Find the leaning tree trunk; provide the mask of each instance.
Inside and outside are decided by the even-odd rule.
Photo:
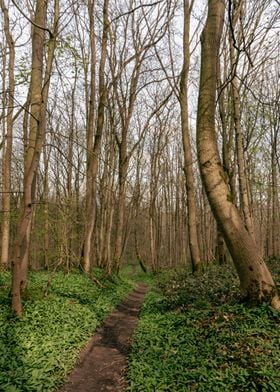
[[[269,271],[252,237],[247,231],[236,207],[233,203],[226,175],[221,163],[219,155],[215,130],[215,115],[216,93],[217,69],[220,41],[223,23],[225,4],[224,0],[208,0],[208,14],[206,22],[201,38],[202,47],[200,83],[197,122],[197,141],[198,157],[203,184],[214,215],[222,231],[236,268],[240,280],[242,292],[250,302],[257,303],[268,301],[276,308],[280,308],[280,303],[276,287]]]

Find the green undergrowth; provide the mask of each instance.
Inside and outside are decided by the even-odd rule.
[[[121,271],[120,276],[125,278],[126,279],[132,279],[134,282],[139,283],[144,283],[150,286],[154,285],[155,279],[155,275],[151,272],[150,271],[144,272],[141,268],[139,264],[128,264],[123,267]]]
[[[279,313],[266,304],[255,308],[246,306],[240,302],[238,283],[231,266],[218,267],[214,266],[201,276],[194,277],[184,272],[164,273],[159,279],[158,285],[147,294],[142,309],[140,321],[135,333],[128,374],[129,385],[126,391],[133,392],[159,392],[163,391],[180,392],[186,391],[215,392],[235,392],[280,391],[280,336]],[[279,281],[279,264],[274,267],[275,277]]]
[[[101,287],[83,274],[78,272],[67,274],[60,272],[56,273],[51,282],[47,296],[44,295],[49,276],[46,272],[30,273],[28,291],[24,301],[24,315],[20,320],[10,312],[8,296],[10,279],[9,273],[0,273],[0,391],[11,392],[54,391],[63,381],[74,364],[80,349],[90,337],[96,328],[104,318],[133,288],[133,283],[127,279],[121,278],[102,279],[100,274],[97,270],[95,275],[100,276]]]

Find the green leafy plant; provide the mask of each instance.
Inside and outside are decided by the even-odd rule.
[[[165,273],[161,276],[156,287],[147,295],[142,309],[140,321],[134,336],[134,342],[128,372],[128,386],[127,391],[134,392],[168,391],[173,392],[200,391],[198,392],[273,391],[280,390],[279,314],[268,305],[255,308],[250,308],[240,302],[237,280],[231,267],[212,266],[202,276],[194,277],[184,271]]]
[[[79,350],[91,336],[96,328],[117,303],[131,291],[133,286],[128,280],[120,279],[114,281],[107,279],[101,280],[102,287],[93,283],[90,278],[80,273],[65,274],[60,272],[55,275],[51,283],[48,296],[43,296],[48,279],[48,274],[44,272],[30,273],[28,290],[25,300],[24,308],[25,310],[23,319],[18,319],[10,312],[8,299],[9,283],[9,273],[0,273],[0,280],[1,291],[0,300],[0,349],[1,353],[0,360],[0,390],[11,392],[54,391],[62,383],[70,369],[74,366]]]

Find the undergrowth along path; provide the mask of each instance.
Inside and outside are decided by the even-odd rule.
[[[100,328],[82,351],[76,366],[70,374],[66,383],[59,391],[62,392],[102,392],[109,391],[120,392],[125,390],[125,373],[127,366],[127,357],[131,347],[131,341],[132,335],[137,323],[141,305],[148,288],[145,284],[140,284],[128,298],[119,305],[108,317]]]

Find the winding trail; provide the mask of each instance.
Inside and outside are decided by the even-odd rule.
[[[77,364],[70,374],[66,383],[58,392],[103,392],[107,391],[122,392],[125,390],[125,373],[127,366],[127,359],[131,346],[131,341],[132,335],[137,323],[142,302],[148,289],[146,285],[140,284],[129,297],[120,304],[109,316],[100,328],[82,351]]]

